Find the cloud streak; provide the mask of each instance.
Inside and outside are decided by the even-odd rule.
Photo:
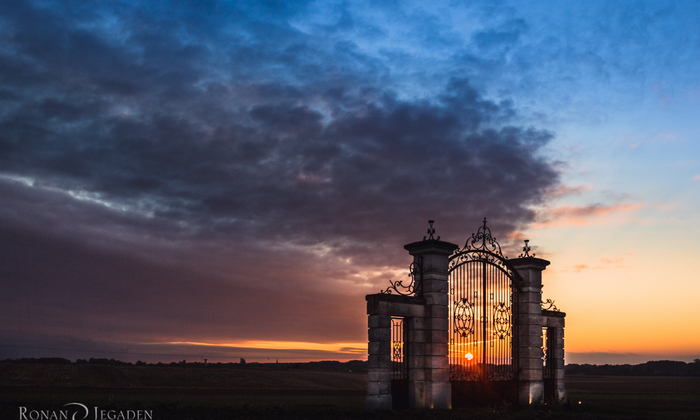
[[[538,222],[533,226],[542,227],[588,226],[592,224],[609,223],[609,219],[600,219],[616,213],[628,213],[637,211],[646,207],[640,204],[612,204],[610,205],[596,204],[586,206],[574,206],[566,205],[540,211],[538,215]]]

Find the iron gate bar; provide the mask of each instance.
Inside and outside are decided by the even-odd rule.
[[[486,293],[487,289],[486,280],[486,263],[482,261],[482,278],[483,282],[482,291],[482,300],[483,304],[482,313],[483,320],[482,335],[482,365],[485,369],[487,365],[486,360],[486,334],[488,323],[487,313],[486,306]]]

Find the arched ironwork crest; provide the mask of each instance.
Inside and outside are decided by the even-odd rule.
[[[512,268],[508,261],[508,257],[504,255],[499,244],[487,226],[487,221],[485,217],[482,226],[480,226],[477,232],[472,234],[467,240],[463,248],[457,249],[450,257],[449,268],[450,272],[460,265],[475,261],[485,262],[497,267],[512,278],[514,286],[519,289],[520,288],[521,278],[517,271]]]

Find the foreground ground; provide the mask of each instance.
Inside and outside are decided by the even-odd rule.
[[[0,419],[18,419],[20,406],[32,410],[46,410],[57,409],[70,402],[79,402],[88,406],[115,410],[136,409],[152,410],[154,420],[203,419],[294,419],[317,418],[342,419],[596,419],[700,419],[700,377],[629,377],[573,376],[566,379],[571,405],[562,407],[545,407],[527,410],[504,406],[464,410],[367,412],[363,408],[366,391],[366,373],[359,373],[249,367],[192,365],[182,366],[151,366],[72,364],[53,365],[4,363],[0,365]]]

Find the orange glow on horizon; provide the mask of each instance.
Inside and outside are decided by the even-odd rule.
[[[367,343],[321,343],[305,342],[283,341],[252,341],[235,342],[214,343],[187,341],[175,341],[163,343],[149,343],[153,344],[187,345],[217,347],[240,348],[279,350],[312,350],[352,354],[366,354],[367,350]]]

